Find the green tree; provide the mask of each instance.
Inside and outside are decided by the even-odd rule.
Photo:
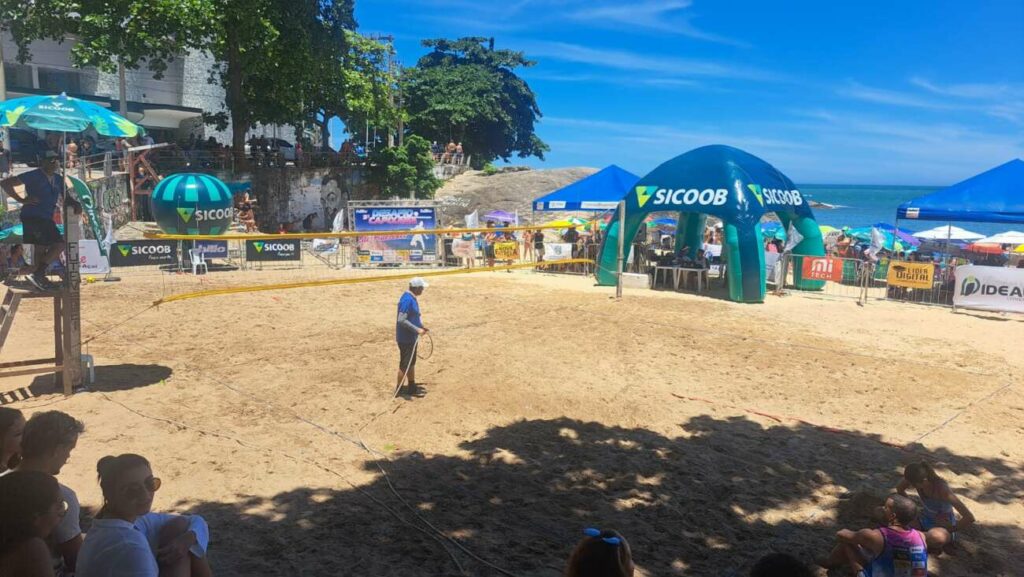
[[[515,74],[515,69],[534,65],[522,52],[492,49],[484,44],[488,39],[471,37],[454,40],[436,39],[423,41],[423,45],[434,50],[419,60],[415,68],[408,70],[403,79],[404,110],[408,115],[408,125],[411,132],[429,139],[445,142],[451,139],[463,143],[466,154],[471,155],[473,167],[478,168],[497,158],[507,161],[514,155],[523,158],[533,156],[542,159],[549,148],[535,133],[535,124],[542,115],[534,94],[526,82]]]
[[[405,139],[404,145],[384,149],[371,155],[371,180],[380,187],[382,193],[407,198],[431,199],[443,183],[433,174],[434,164],[430,149],[430,142],[420,136],[412,135]]]

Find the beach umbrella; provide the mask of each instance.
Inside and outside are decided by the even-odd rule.
[[[483,218],[487,220],[497,221],[501,222],[512,223],[516,221],[516,215],[505,211],[495,210],[484,215]]]
[[[1003,248],[998,244],[974,242],[966,247],[966,251],[983,254],[1003,254]]]
[[[873,227],[893,234],[897,238],[901,240],[903,244],[917,246],[920,244],[920,240],[919,240],[913,236],[915,234],[910,229],[898,228],[892,225],[885,223],[875,223]]]
[[[572,226],[576,226],[575,224],[566,219],[561,219],[548,222],[543,225],[544,227],[559,228],[568,228]]]
[[[831,226],[825,225],[820,225],[819,228],[820,231],[823,236],[833,232],[839,232],[839,229]]]
[[[1001,233],[980,239],[975,242],[979,243],[996,244],[1002,245],[1006,244],[1013,245],[1024,245],[1024,232],[1018,231],[1007,231]]]
[[[975,241],[984,238],[984,235],[950,225],[938,227],[924,231],[913,233],[913,236],[919,239],[936,240],[944,240],[971,241]]]
[[[10,100],[0,103],[0,126],[46,130],[60,132],[81,132],[92,126],[100,135],[115,137],[132,137],[145,132],[141,127],[103,107],[88,101],[68,96],[63,93],[55,96],[29,96]]]
[[[1024,253],[1024,244],[1023,244],[1019,246],[1012,252],[1019,253]]]

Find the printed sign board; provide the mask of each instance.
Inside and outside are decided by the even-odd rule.
[[[146,266],[173,264],[178,264],[178,241],[156,240],[132,240],[130,241],[119,241],[113,244],[110,253],[110,265],[115,267]]]
[[[957,267],[955,271],[954,306],[959,307],[995,311],[1024,312],[1024,269],[1013,268],[966,265]]]
[[[496,260],[516,260],[518,257],[518,243],[514,242],[496,242],[494,245],[494,254]]]
[[[228,241],[195,240],[194,249],[203,254],[205,259],[216,258],[224,259],[228,258]]]
[[[838,282],[842,281],[843,266],[841,260],[828,257],[815,257],[803,256],[802,259],[802,275],[805,280],[822,280]]]
[[[453,239],[452,244],[452,255],[461,258],[473,258],[475,255],[475,249],[474,242],[470,240]]]
[[[546,261],[567,260],[572,258],[572,243],[544,243],[544,260]]]
[[[932,263],[893,261],[890,262],[887,274],[887,284],[891,286],[924,289],[932,289],[933,283],[935,265]]]
[[[84,275],[105,274],[110,271],[110,265],[107,257],[102,255],[98,241],[90,239],[79,240],[80,273]]]
[[[276,239],[272,240],[253,240],[245,242],[246,248],[246,261],[296,261],[301,260],[301,244],[299,239]]]
[[[380,263],[414,263],[433,262],[437,260],[437,238],[435,234],[407,234],[360,236],[357,240],[357,255],[359,262]],[[434,207],[368,207],[353,209],[353,225],[356,232],[371,231],[430,230],[436,229],[436,216]],[[369,260],[363,260],[363,256],[368,256]]]

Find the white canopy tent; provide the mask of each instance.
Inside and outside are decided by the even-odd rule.
[[[913,237],[929,240],[943,240],[968,241],[976,241],[984,237],[984,235],[970,231],[951,225],[946,225],[924,231],[913,233]]]
[[[1018,231],[1008,231],[980,239],[977,243],[987,243],[1005,245],[1003,244],[1014,245],[1024,245],[1024,232]]]

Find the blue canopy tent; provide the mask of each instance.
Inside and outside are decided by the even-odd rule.
[[[1006,163],[944,189],[909,201],[900,205],[897,211],[897,219],[960,222],[1004,223],[1009,224],[1024,223],[1024,160],[1014,159]]]
[[[613,210],[638,181],[639,177],[615,165],[611,165],[594,174],[534,200],[533,211],[600,211]]]

